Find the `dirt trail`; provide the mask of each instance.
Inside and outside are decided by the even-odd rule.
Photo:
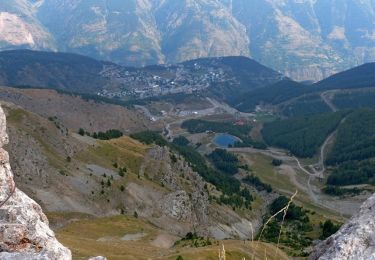
[[[332,99],[335,93],[335,91],[333,91],[329,90],[331,91],[322,92],[320,95],[320,96],[322,99],[332,111],[333,112],[337,112],[338,110],[336,106],[332,103]]]
[[[346,118],[345,116],[339,123],[335,130],[327,137],[320,149],[320,154],[318,163],[315,166],[320,169],[319,171],[315,170],[315,168],[313,165],[312,168],[317,178],[322,179],[324,178],[325,168],[325,163],[324,165],[325,160],[325,156],[327,153],[327,146],[331,144],[336,135],[339,128],[344,122],[345,122]]]

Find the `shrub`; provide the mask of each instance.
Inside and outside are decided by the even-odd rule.
[[[83,128],[79,128],[78,134],[82,136],[86,135],[85,134],[85,130]]]
[[[185,146],[189,145],[189,141],[186,137],[182,136],[178,136],[180,137],[174,138],[173,143],[174,144],[181,146]]]
[[[282,163],[282,160],[277,159],[273,159],[272,161],[272,165],[274,166],[278,166],[282,165],[283,161]]]
[[[335,225],[331,220],[327,220],[323,223],[325,224],[321,224],[322,230],[322,232],[321,239],[325,239],[327,238],[338,231],[340,227],[339,225]]]

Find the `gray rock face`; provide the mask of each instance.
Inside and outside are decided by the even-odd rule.
[[[209,201],[208,200],[208,195],[204,187],[204,182],[202,178],[190,168],[186,162],[180,158],[175,162],[172,162],[171,157],[171,151],[165,147],[155,147],[148,152],[140,171],[140,175],[144,175],[147,171],[147,177],[158,182],[171,191],[162,196],[158,203],[158,207],[163,213],[165,215],[181,222],[192,223],[200,228],[206,226],[208,222],[207,218]],[[186,188],[187,183],[189,183],[190,188]]]
[[[315,249],[308,259],[313,260],[371,260],[375,259],[375,194],[362,205],[358,214],[352,217],[350,221],[340,228],[338,232],[330,237],[328,239],[317,245]]]
[[[68,260],[72,258],[70,250],[61,245],[55,237],[54,233],[49,227],[49,223],[40,206],[21,191],[16,188],[13,178],[13,174],[9,162],[9,154],[2,148],[8,141],[8,137],[6,131],[6,119],[3,111],[0,107],[0,203],[7,201],[0,208],[0,259],[35,259]]]
[[[214,202],[210,202],[208,190],[214,192],[198,173],[194,172],[187,161],[182,157],[165,147],[155,147],[149,150],[143,161],[139,174],[142,177],[157,183],[160,183],[163,189],[154,190],[147,188],[136,187],[134,183],[127,186],[126,204],[128,212],[132,212],[136,211],[140,216],[148,218],[155,225],[175,235],[184,236],[189,232],[193,230],[200,235],[213,237],[219,239],[232,238],[247,239],[252,236],[253,228],[257,230],[257,222],[261,220],[261,216],[248,219],[239,215],[229,207],[222,205],[218,205]]]

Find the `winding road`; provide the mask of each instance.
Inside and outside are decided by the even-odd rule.
[[[324,142],[320,148],[319,159],[317,163],[312,165],[308,165],[308,168],[311,168],[312,170],[307,169],[307,167],[302,165],[301,161],[297,157],[289,155],[287,151],[271,147],[265,150],[261,150],[253,148],[229,148],[228,150],[233,152],[244,153],[258,153],[266,155],[275,158],[283,160],[285,162],[290,161],[288,162],[294,161],[299,170],[308,175],[307,186],[307,191],[309,196],[314,203],[324,208],[331,209],[329,210],[337,211],[337,208],[325,204],[321,202],[317,195],[314,191],[311,181],[315,178],[322,180],[326,169],[324,163],[328,145],[331,144],[336,134],[339,127],[346,120],[345,116],[340,122],[335,130],[326,138]]]
[[[335,91],[329,90],[331,91],[322,92],[320,95],[321,98],[327,105],[332,111],[333,112],[337,112],[338,110],[336,106],[332,103],[332,97],[335,93]]]

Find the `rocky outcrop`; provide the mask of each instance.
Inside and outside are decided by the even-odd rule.
[[[49,227],[49,223],[40,206],[23,192],[16,188],[13,178],[13,174],[9,162],[9,155],[2,147],[8,143],[8,137],[6,131],[6,119],[3,111],[0,107],[0,259],[25,259],[66,260],[71,259],[71,252],[57,241],[53,232]]]
[[[350,221],[341,227],[339,231],[321,243],[317,245],[315,249],[308,259],[313,260],[366,260],[375,259],[375,194],[367,200],[361,207],[359,213],[352,217]]]
[[[146,156],[140,170],[140,175],[161,184],[161,186],[166,188],[169,191],[162,196],[158,202],[158,207],[164,215],[182,222],[193,224],[192,229],[205,227],[209,224],[207,219],[209,202],[208,198],[208,194],[204,187],[205,183],[201,177],[189,167],[188,163],[182,158],[165,147],[157,147],[150,149]]]
[[[135,211],[141,216],[147,219],[157,226],[173,234],[181,236],[185,236],[187,232],[196,231],[199,235],[212,237],[219,239],[233,238],[248,239],[257,228],[261,220],[261,216],[257,217],[244,218],[225,205],[220,205],[209,199],[209,193],[214,194],[219,193],[210,184],[206,183],[200,175],[191,168],[189,163],[181,156],[168,148],[155,146],[149,150],[145,156],[139,172],[140,178],[145,178],[159,184],[163,189],[154,189],[137,187],[135,183],[130,183],[126,188],[127,193],[126,200],[126,210],[130,213]]]

